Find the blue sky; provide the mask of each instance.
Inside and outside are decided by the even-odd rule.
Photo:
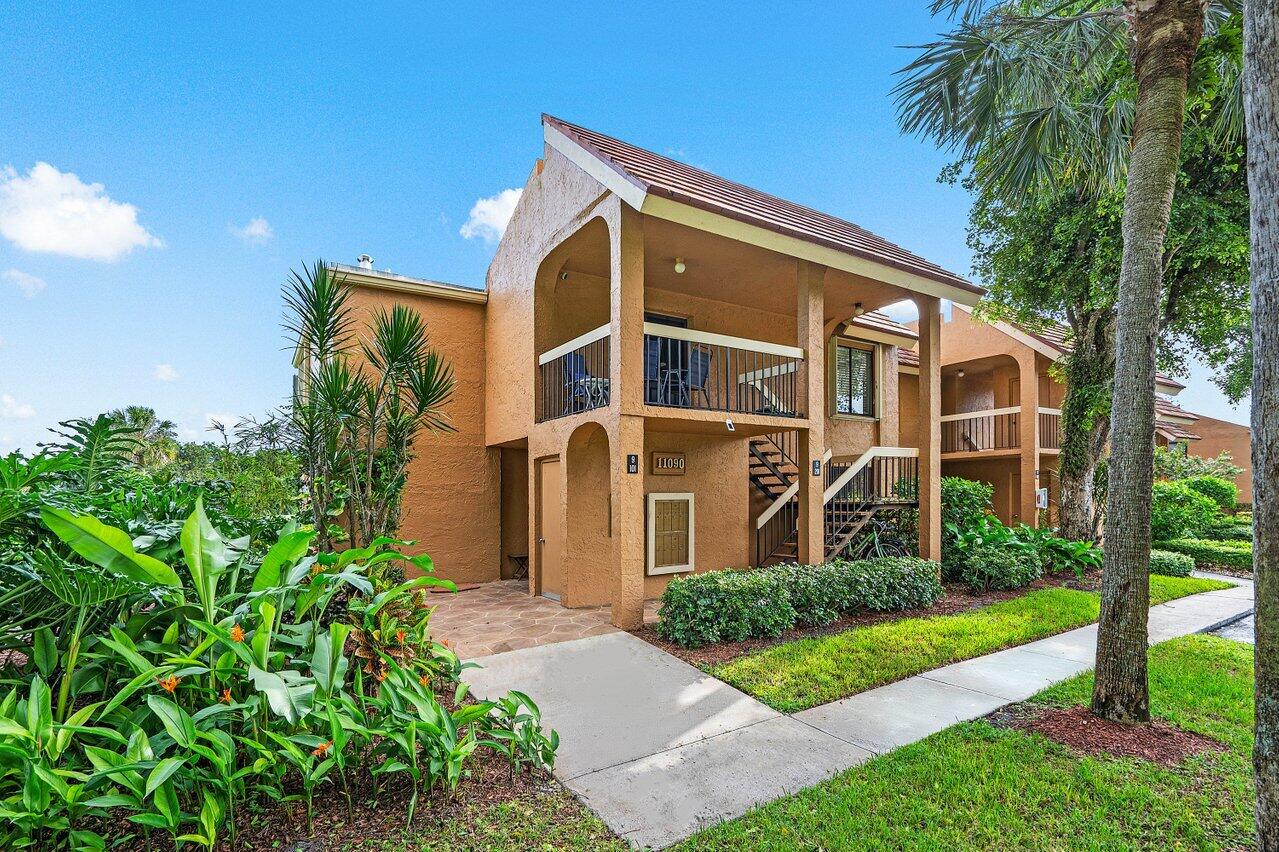
[[[0,452],[32,447],[56,421],[128,404],[148,404],[197,439],[211,417],[262,415],[288,393],[290,369],[281,329],[280,287],[289,270],[318,257],[351,263],[361,251],[398,273],[480,286],[494,246],[482,231],[467,238],[460,234],[476,201],[521,186],[541,148],[540,114],[543,110],[848,219],[959,272],[970,270],[964,235],[968,199],[962,190],[935,181],[946,155],[898,132],[888,89],[908,54],[898,46],[926,40],[939,28],[919,3],[744,7],[740,4],[467,6],[465,12],[408,4],[295,4],[262,12],[244,3],[236,7],[7,4],[0,11],[0,116],[0,199]],[[1246,423],[1246,409],[1230,410],[1203,375],[1195,374],[1180,400],[1189,408]],[[71,206],[74,226],[56,217]]]

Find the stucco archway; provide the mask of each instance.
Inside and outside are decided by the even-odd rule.
[[[614,566],[611,512],[612,504],[610,481],[610,440],[605,428],[599,422],[587,422],[576,428],[569,437],[565,451],[565,561],[566,585],[562,602],[568,607],[609,603]]]

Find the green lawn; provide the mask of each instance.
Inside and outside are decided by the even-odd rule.
[[[777,645],[711,668],[709,672],[780,711],[796,712],[938,667],[1044,637],[1093,622],[1099,617],[1099,598],[1095,593],[1048,587],[1017,598],[959,614],[905,619]],[[1150,576],[1151,605],[1184,596],[1230,586],[1217,580]]]
[[[684,850],[1033,849],[1240,849],[1252,846],[1251,730],[1253,722],[1252,647],[1196,634],[1153,647],[1149,660],[1153,713],[1181,727],[1219,739],[1231,748],[1227,753],[1196,756],[1177,769],[1164,769],[1141,760],[1082,757],[1037,735],[996,727],[983,720],[962,724],[879,758],[816,787],[758,809],[737,820],[701,832],[677,848]],[[1048,690],[1033,700],[1066,705],[1086,702],[1092,688],[1090,672]]]

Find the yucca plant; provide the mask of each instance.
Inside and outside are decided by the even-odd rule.
[[[455,385],[451,367],[429,344],[426,323],[416,311],[399,304],[375,310],[362,334],[357,334],[349,283],[333,266],[319,261],[301,274],[293,272],[284,292],[288,317],[285,326],[294,347],[298,378],[288,412],[293,442],[304,462],[314,520],[322,548],[329,543],[329,526],[336,521],[351,544],[359,548],[382,536],[394,535],[399,525],[400,500],[416,437],[422,432],[452,430],[444,413]]]

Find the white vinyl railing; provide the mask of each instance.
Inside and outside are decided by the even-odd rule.
[[[905,458],[916,457],[920,454],[918,448],[891,447],[883,447],[877,446],[871,448],[862,455],[825,489],[824,496],[824,503],[829,503],[847,484],[860,471],[877,458]]]

